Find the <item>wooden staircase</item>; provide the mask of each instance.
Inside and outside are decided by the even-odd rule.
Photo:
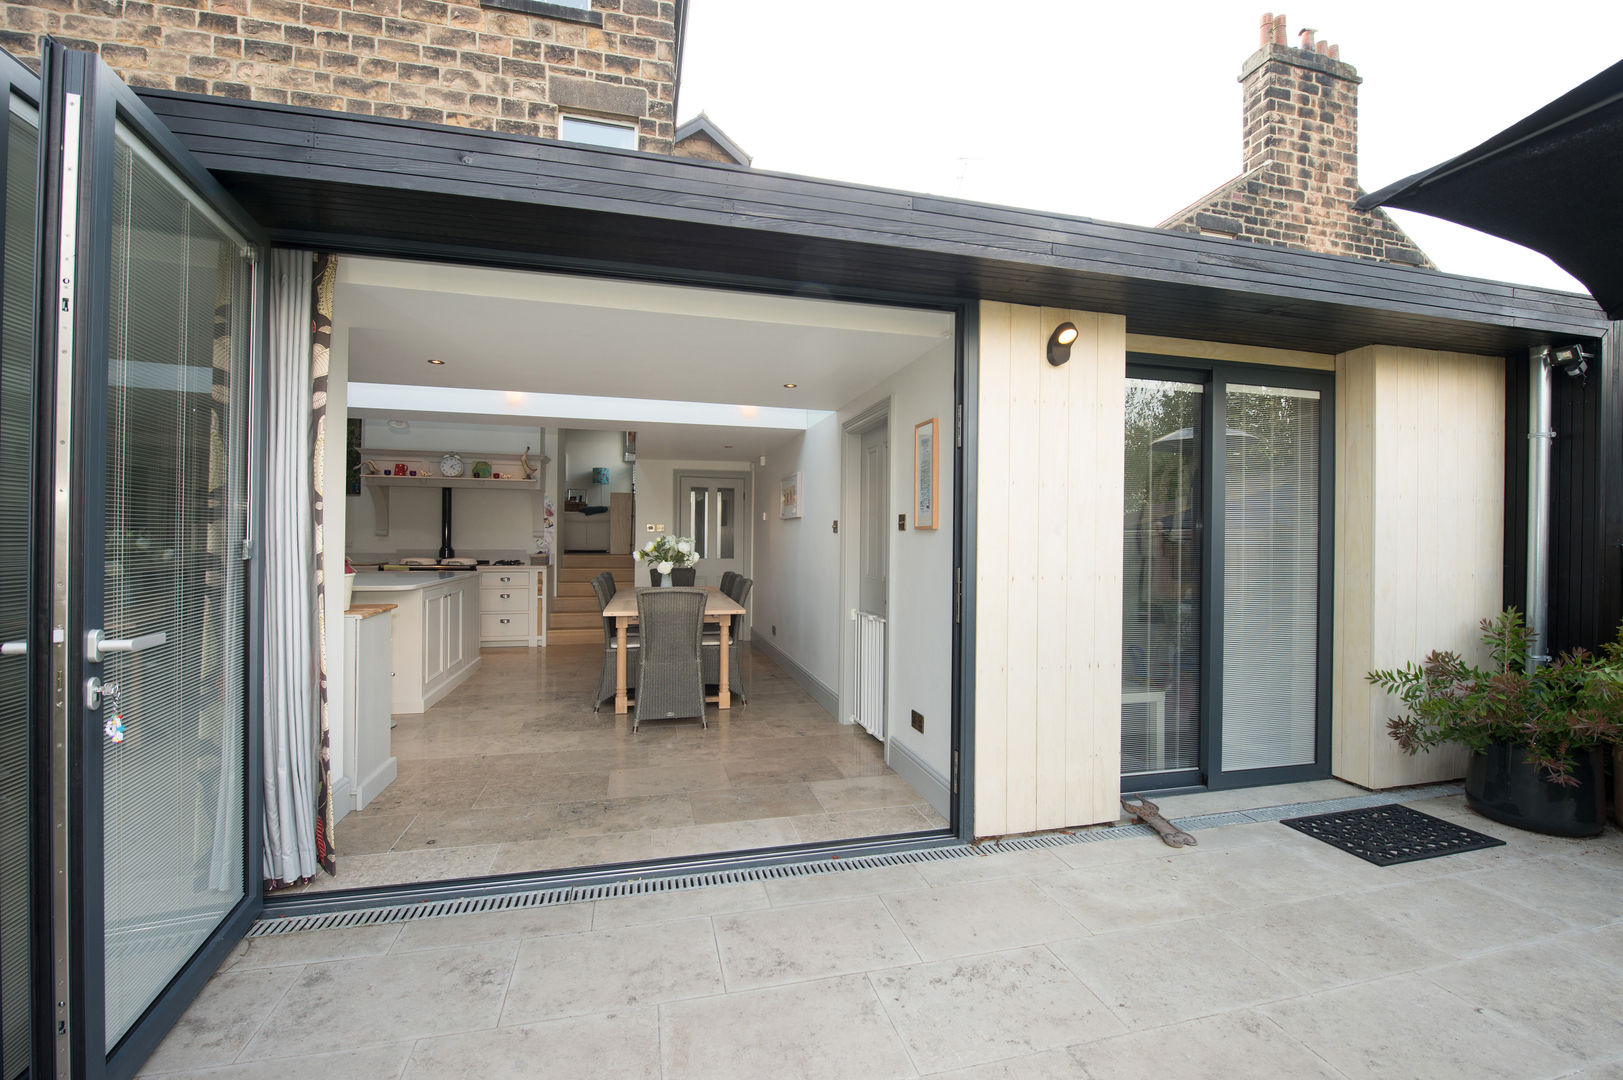
[[[565,553],[560,557],[561,565],[557,572],[557,591],[549,610],[548,631],[548,644],[602,644],[603,636],[600,610],[589,581],[606,570],[612,572],[618,589],[634,588],[634,561],[631,555]]]

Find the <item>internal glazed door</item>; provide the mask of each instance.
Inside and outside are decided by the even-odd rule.
[[[51,763],[55,948],[55,1073],[73,1077],[131,1076],[258,911],[257,816],[248,777],[258,765],[250,728],[250,574],[248,413],[259,243],[252,223],[98,58],[50,43],[43,60],[44,184],[40,364],[49,369],[51,441],[51,666],[57,694],[51,718],[58,755]]]
[[[700,557],[696,567],[695,584],[718,586],[725,572],[745,573],[750,523],[745,503],[748,481],[746,476],[680,474],[677,478],[677,502],[679,514],[679,535],[692,537]]]

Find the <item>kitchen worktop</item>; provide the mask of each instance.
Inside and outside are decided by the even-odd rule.
[[[478,573],[473,568],[463,571],[386,571],[360,572],[356,574],[353,586],[354,591],[415,591],[453,579],[476,577]]]

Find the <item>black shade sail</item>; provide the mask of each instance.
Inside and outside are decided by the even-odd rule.
[[[1355,204],[1364,211],[1382,205],[1420,212],[1474,228],[1542,252],[1583,283],[1612,320],[1623,318],[1623,65],[1622,61],[1467,152],[1364,197]]]

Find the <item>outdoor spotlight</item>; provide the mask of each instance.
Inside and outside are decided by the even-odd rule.
[[[1078,330],[1072,322],[1065,322],[1056,327],[1047,342],[1047,360],[1053,366],[1061,366],[1070,359],[1071,346],[1078,336]]]
[[[1570,377],[1581,377],[1587,372],[1587,360],[1591,357],[1581,346],[1575,344],[1554,349],[1549,353],[1549,362],[1551,366],[1560,368]]]

